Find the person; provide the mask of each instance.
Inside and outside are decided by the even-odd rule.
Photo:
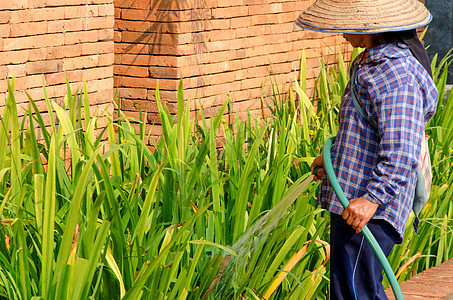
[[[433,17],[419,0],[318,0],[298,16],[296,24],[303,28],[322,32],[341,33],[352,46],[366,49],[353,62],[351,69],[355,71],[343,95],[339,115],[339,129],[331,153],[334,170],[346,197],[350,200],[350,205],[343,209],[322,169],[324,165],[322,156],[316,158],[311,167],[313,172],[319,166],[315,180],[322,180],[317,202],[331,213],[331,252],[330,291],[331,299],[387,299],[382,284],[382,267],[361,232],[366,223],[387,256],[396,243],[401,243],[407,220],[411,211],[416,181],[416,174],[425,126],[435,112],[438,94],[432,78],[428,56],[416,33],[416,28],[427,25]],[[370,118],[364,118],[354,106],[352,98],[354,92],[364,112]]]

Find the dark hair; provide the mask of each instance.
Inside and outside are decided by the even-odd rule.
[[[385,32],[380,35],[380,39],[384,42],[388,44],[402,42],[404,43],[405,40],[411,39],[417,36],[416,31],[417,30],[410,30],[406,31],[399,31]]]

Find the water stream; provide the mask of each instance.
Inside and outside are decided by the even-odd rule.
[[[298,197],[313,180],[313,175],[309,175],[306,179],[302,178],[298,180],[287,194],[278,204],[259,219],[251,226],[231,248],[237,254],[237,258],[232,256],[221,278],[216,291],[214,299],[228,299],[233,292],[234,288],[241,285],[241,272],[245,269],[246,265],[256,249],[261,249],[272,231],[277,225],[280,219],[294,202]]]

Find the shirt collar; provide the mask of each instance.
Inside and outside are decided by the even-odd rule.
[[[385,58],[396,58],[405,57],[409,55],[408,50],[408,46],[405,44],[400,42],[395,44],[383,44],[364,52],[360,64],[367,64],[375,62],[379,62]]]

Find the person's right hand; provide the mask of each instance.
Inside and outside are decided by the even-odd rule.
[[[312,173],[314,174],[314,180],[316,181],[321,180],[323,174],[324,162],[322,154],[321,156],[316,157],[311,166]],[[318,168],[317,172],[315,175],[315,169]]]

